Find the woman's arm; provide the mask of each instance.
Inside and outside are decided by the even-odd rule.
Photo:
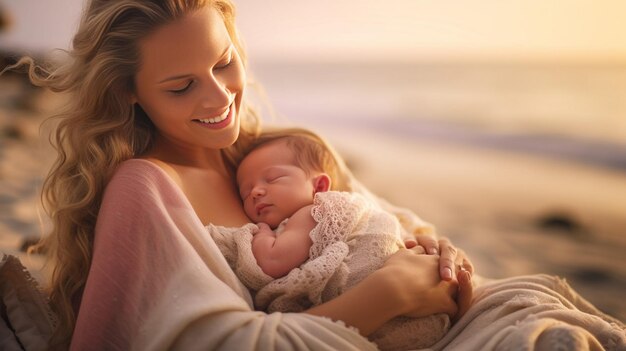
[[[279,278],[287,274],[293,269],[298,267],[308,259],[310,249],[313,244],[309,234],[316,224],[311,215],[311,209],[312,205],[306,206],[299,210],[289,219],[280,235],[276,235],[267,224],[258,222],[259,230],[254,236],[252,240],[252,252],[258,264],[264,273],[274,278]]]
[[[402,249],[390,257],[381,269],[374,272],[354,287],[338,297],[330,301],[305,311],[311,314],[328,317],[334,320],[342,320],[347,324],[357,328],[362,335],[368,335],[390,319],[402,315],[413,317],[421,317],[436,313],[445,313],[453,317],[457,312],[457,307],[454,299],[457,294],[457,286],[455,282],[441,281],[438,275],[438,256],[423,255],[422,247],[416,247],[412,249]]]

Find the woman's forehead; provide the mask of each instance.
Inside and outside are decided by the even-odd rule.
[[[141,71],[153,75],[154,80],[158,81],[177,74],[187,74],[186,70],[192,69],[195,65],[214,61],[219,59],[228,48],[232,45],[230,37],[223,20],[218,11],[209,5],[187,15],[180,19],[162,26],[143,40],[140,44],[141,58]]]

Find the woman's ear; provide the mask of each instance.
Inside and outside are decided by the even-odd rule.
[[[323,173],[314,178],[314,193],[321,192],[325,192],[330,190],[331,186],[331,180],[329,176],[325,173]]]

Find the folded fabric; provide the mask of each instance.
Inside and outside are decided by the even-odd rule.
[[[472,307],[432,349],[437,350],[617,350],[626,350],[626,330],[624,324],[600,311],[575,292],[562,278],[540,274],[487,281],[476,288]]]
[[[44,295],[40,290],[37,283],[31,276],[16,256],[8,255],[3,253],[0,263],[0,294],[1,298],[0,309],[0,342],[3,350],[25,350],[29,351],[46,350],[48,341],[56,325],[56,318],[50,308]]]

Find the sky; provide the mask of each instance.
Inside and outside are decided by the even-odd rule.
[[[623,16],[626,12],[626,0],[570,0],[566,1],[542,0],[477,0],[473,1],[433,0],[327,0],[305,1],[283,0],[235,0],[238,10],[238,24],[251,58],[262,59],[281,57],[287,60],[312,58],[332,60],[359,59],[371,60],[468,59],[504,59],[610,61],[626,62],[626,23]],[[54,48],[67,48],[79,20],[82,0],[0,0],[0,6],[11,14],[13,25],[7,33],[0,34],[0,48],[47,52]]]

